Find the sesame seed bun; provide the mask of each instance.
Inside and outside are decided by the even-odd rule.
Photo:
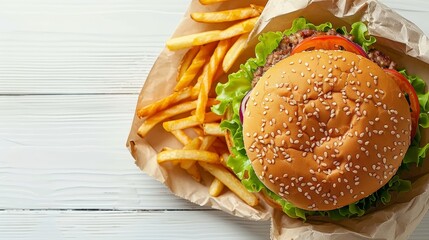
[[[252,163],[254,170],[266,187],[297,207],[311,211],[336,209],[357,201],[371,194],[387,183],[396,172],[410,144],[410,135],[411,123],[409,106],[406,99],[393,79],[372,61],[352,53],[341,51],[310,51],[296,54],[281,61],[265,72],[252,91],[244,114],[243,127],[243,136],[247,154]]]

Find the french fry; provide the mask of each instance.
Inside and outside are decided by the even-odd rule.
[[[167,131],[169,132],[177,130],[184,129],[199,125],[200,123],[197,121],[196,116],[191,116],[183,118],[174,120],[163,122],[163,128]]]
[[[137,115],[139,118],[148,117],[169,107],[179,102],[187,99],[192,98],[195,96],[195,90],[192,88],[186,88],[181,91],[172,93],[172,94],[166,97],[146,106],[138,110]]]
[[[163,151],[174,150],[174,149],[170,147],[165,146],[160,150]],[[172,164],[175,165],[179,164],[181,162],[177,161],[172,161]]]
[[[201,123],[198,121],[196,116],[189,116],[189,117],[163,122],[163,127],[166,131],[171,132],[177,130],[184,129],[200,125]],[[207,112],[209,113],[205,113],[205,118],[204,116],[205,121],[210,122],[219,121],[222,117],[211,112]]]
[[[176,81],[179,81],[180,79],[189,67],[195,58],[195,57],[198,53],[200,49],[200,46],[196,46],[194,47],[193,47],[189,50],[186,53],[183,57],[179,66]]]
[[[220,160],[221,164],[227,167],[227,165],[228,159],[231,154],[229,151],[229,150],[225,143],[223,143],[218,137],[215,142],[212,145],[213,148],[215,148],[215,150],[220,156]]]
[[[204,71],[203,76],[200,83],[201,84],[196,110],[196,116],[198,121],[202,123],[204,122],[205,112],[209,91],[210,91],[213,79],[216,72],[227,51],[231,45],[231,39],[228,39],[220,41],[209,61],[208,66]]]
[[[159,153],[158,152],[157,159],[158,163],[162,163],[167,161],[184,160],[200,161],[204,162],[213,163],[219,163],[219,155],[216,153],[208,151],[196,150],[185,150],[181,149],[183,150],[173,150],[163,151]]]
[[[258,198],[253,194],[248,191],[235,176],[224,167],[220,165],[212,164],[205,162],[199,162],[199,165],[214,176],[245,202],[250,206],[254,206],[258,205]]]
[[[203,83],[201,88],[202,88],[198,97],[198,99],[196,109],[196,113],[195,115],[196,119],[199,123],[203,123],[204,121],[205,116],[206,100],[208,98],[208,94],[209,90],[208,85]]]
[[[176,137],[176,139],[184,145],[189,144],[187,143],[191,142],[191,138],[182,130],[178,129],[179,130],[174,130],[170,132]]]
[[[245,47],[249,34],[250,33],[245,33],[238,38],[231,47],[226,54],[222,63],[222,68],[224,72],[228,72],[237,59],[243,51]]]
[[[202,139],[199,149],[200,150],[204,151],[209,150],[210,152],[214,152],[209,149],[213,143],[216,139],[216,137],[212,136],[204,136]],[[195,161],[185,161],[181,163],[181,167],[185,169],[188,169],[192,167],[195,163]]]
[[[185,150],[197,150],[200,148],[202,141],[199,137],[196,137],[189,143],[182,148]],[[180,163],[181,168],[185,169],[186,170],[190,169],[195,162],[194,161],[186,160],[181,160]],[[192,175],[194,174],[194,170],[189,170],[193,173],[189,173]],[[186,165],[186,169],[185,167]]]
[[[204,123],[203,126],[204,134],[207,135],[219,136],[220,137],[225,136],[225,132],[220,128],[219,123]]]
[[[211,55],[217,44],[215,43],[209,43],[209,44],[202,46],[190,65],[180,78],[176,85],[174,89],[176,91],[178,91],[186,87],[190,84],[205,65],[205,63],[209,61]]]
[[[196,150],[200,149],[201,143],[202,145],[202,140],[198,137],[196,137],[193,139],[182,148],[184,150]]]
[[[195,44],[193,43],[195,39],[202,37],[211,36],[215,36],[221,33],[223,31],[219,30],[210,30],[212,31],[208,31],[191,34],[173,38],[169,39],[166,43],[167,48],[172,51],[177,50],[188,48],[194,46],[204,45],[206,43],[200,44]],[[214,42],[215,42],[219,39],[213,39],[213,41],[208,41],[205,43]]]
[[[205,23],[217,23],[234,21],[246,19],[259,16],[264,8],[263,6],[250,5],[250,7],[240,8],[215,12],[195,12],[191,13],[191,18],[195,21]]]
[[[220,81],[220,77],[224,74],[225,74],[222,68],[222,67],[219,66],[213,78],[212,83],[211,85],[213,86],[217,86],[217,85]],[[213,87],[210,91],[214,90]],[[209,96],[211,93],[213,92],[209,92]]]
[[[193,127],[192,130],[199,136],[203,136],[204,134],[203,130],[199,127],[197,126],[198,127]]]
[[[219,83],[217,82],[221,76],[225,73],[221,67],[218,67],[218,68],[215,74],[213,79],[213,83]]]
[[[204,5],[214,4],[216,3],[228,1],[229,0],[199,0],[200,3]]]
[[[224,30],[214,30],[173,38],[167,41],[167,45],[168,49],[172,50],[176,50],[202,45],[209,43],[227,39],[252,31],[259,17],[255,17],[237,23]]]
[[[228,151],[228,153],[226,152],[225,152],[221,153],[221,155],[220,160],[222,165],[227,166],[227,163],[230,155]]]
[[[214,197],[216,197],[220,195],[224,187],[224,184],[216,178],[215,178],[211,184],[209,188],[209,194]]]
[[[194,164],[189,164],[190,163],[194,163],[194,161],[184,160],[180,160],[180,166],[184,169],[198,182],[200,182],[201,178],[201,175],[199,171],[197,166]],[[183,150],[195,150],[199,149],[202,142],[200,139],[201,138],[196,137],[183,147]],[[185,163],[190,165],[189,166],[188,168],[185,168],[181,165],[185,164]]]
[[[205,115],[204,119],[204,123],[208,123],[220,121],[222,118],[223,117],[212,112],[206,112]]]
[[[192,110],[196,108],[197,101],[189,101],[189,102],[185,102],[172,107],[157,113],[154,115],[146,119],[143,123],[139,128],[137,132],[140,137],[144,138],[151,129],[157,124],[167,119],[176,115],[184,113]]]
[[[225,138],[226,144],[228,148],[229,152],[232,152],[233,145],[232,136],[231,138],[231,133],[228,131],[226,131],[225,134]]]
[[[201,176],[200,172],[198,168],[198,165],[195,164],[190,167],[191,168],[186,169],[187,173],[191,175],[191,176],[195,181],[200,182],[201,180]]]
[[[202,150],[208,150],[215,141],[217,138],[214,136],[204,136],[199,149]]]
[[[198,36],[194,39],[193,44],[197,45],[201,45],[206,43],[211,42],[218,40],[223,40],[227,39],[252,31],[259,17],[255,17],[240,22],[235,24],[228,28],[220,32],[217,36],[213,33],[206,35],[203,34]]]

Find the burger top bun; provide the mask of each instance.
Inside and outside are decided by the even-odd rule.
[[[411,124],[409,107],[406,99],[393,79],[386,74],[379,66],[367,59],[349,52],[339,51],[310,51],[296,54],[281,61],[268,70],[261,78],[252,91],[244,115],[243,136],[247,154],[257,175],[269,189],[297,207],[311,211],[336,209],[350,204],[370,195],[388,182],[398,169],[410,143],[410,134]]]

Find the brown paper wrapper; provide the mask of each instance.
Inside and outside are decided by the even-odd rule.
[[[413,180],[413,188],[411,192],[400,194],[392,204],[361,217],[341,221],[319,220],[312,219],[305,222],[298,219],[291,219],[280,211],[273,209],[261,199],[260,206],[253,208],[247,205],[236,196],[229,192],[214,199],[208,193],[209,175],[204,179],[203,183],[197,183],[179,167],[157,165],[156,154],[164,146],[180,148],[181,146],[174,137],[157,126],[144,140],[137,135],[137,129],[143,121],[135,116],[127,142],[127,146],[142,171],[163,183],[176,195],[197,204],[222,210],[230,214],[252,220],[272,220],[271,239],[406,239],[417,226],[429,208],[429,166],[412,171],[407,177]],[[254,55],[253,50],[261,33],[269,31],[281,31],[288,29],[295,18],[303,16],[315,24],[330,21],[335,26],[350,26],[353,22],[362,21],[367,23],[370,34],[377,37],[376,47],[389,55],[402,67],[406,67],[409,73],[422,76],[429,85],[429,40],[419,28],[384,5],[374,0],[270,0],[249,39],[247,49],[240,58],[243,62]],[[165,49],[157,59],[145,83],[138,100],[137,109],[170,94],[173,90],[178,65],[185,51],[172,52]],[[189,17],[189,12],[204,11],[213,11],[246,6],[250,3],[265,4],[266,1],[231,1],[211,6],[203,6],[194,0],[188,10],[173,36],[177,36],[212,29],[222,29],[226,26],[219,24],[210,25],[195,23]],[[423,141],[427,142],[429,138],[425,137]],[[238,69],[238,62],[234,68]]]

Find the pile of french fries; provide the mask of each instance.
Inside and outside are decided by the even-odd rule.
[[[218,116],[210,111],[210,107],[216,104],[216,100],[208,96],[215,86],[220,76],[228,72],[243,50],[249,34],[252,30],[262,11],[262,6],[251,5],[247,7],[214,12],[197,12],[191,13],[191,17],[194,21],[204,24],[230,22],[230,26],[225,29],[202,32],[170,39],[167,43],[168,49],[173,50],[188,49],[182,60],[177,72],[177,82],[172,93],[166,97],[141,108],[137,112],[138,117],[145,120],[138,130],[139,137],[144,138],[153,127],[162,123],[164,130],[170,133],[183,145],[182,149],[175,149],[165,148],[156,156],[159,164],[169,163],[179,166],[192,176],[197,182],[201,181],[201,169],[214,176],[209,188],[209,194],[214,197],[218,196],[223,192],[225,186],[233,192],[249,205],[255,207],[258,203],[258,198],[247,190],[236,177],[225,165],[230,153],[226,144],[225,133],[219,126],[223,116]],[[200,0],[200,4],[213,4],[229,0]]]

